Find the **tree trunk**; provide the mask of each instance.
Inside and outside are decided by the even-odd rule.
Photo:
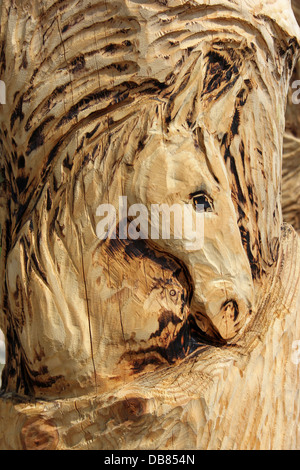
[[[281,200],[283,143],[286,103],[292,73],[299,56],[300,32],[288,0],[244,0],[239,5],[228,0],[104,1],[1,1],[0,78],[6,86],[6,104],[0,105],[1,164],[6,178],[0,194],[2,236],[0,325],[5,334],[7,347],[0,402],[0,449],[299,449],[300,323],[300,243],[296,231],[283,221]]]

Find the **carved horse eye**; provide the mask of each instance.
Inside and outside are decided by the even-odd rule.
[[[193,204],[193,206],[196,212],[212,212],[213,210],[213,205],[211,200],[205,193],[201,192],[192,196]]]

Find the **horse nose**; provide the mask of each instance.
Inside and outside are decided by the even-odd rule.
[[[221,340],[227,342],[235,338],[245,325],[252,311],[253,307],[250,297],[241,295],[232,283],[227,282],[226,285],[222,283],[212,282],[210,286],[196,285],[192,300],[190,306],[192,316],[193,315],[198,326],[205,334],[209,338],[214,338],[217,342]]]

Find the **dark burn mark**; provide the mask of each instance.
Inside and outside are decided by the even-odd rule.
[[[188,73],[182,82],[181,82],[179,87],[175,91],[175,92],[170,95],[168,101],[166,112],[165,123],[168,125],[172,120],[172,111],[174,108],[175,101],[177,96],[186,88],[190,80],[190,76]]]
[[[56,156],[57,155],[61,145],[63,144],[64,140],[65,139],[61,138],[52,149],[49,154],[48,156],[47,165],[48,166]]]
[[[147,135],[143,135],[143,137],[139,140],[138,145],[138,151],[141,152],[145,147],[148,137]]]
[[[159,327],[157,331],[156,332],[151,334],[150,339],[152,338],[161,336],[162,331],[171,323],[176,326],[176,325],[181,324],[183,320],[175,315],[172,311],[167,311],[162,313],[158,319]]]
[[[25,191],[29,179],[28,175],[27,177],[19,176],[21,177],[17,177],[16,182],[19,194],[20,194]]]
[[[287,61],[290,71],[292,71],[295,65],[295,59],[296,51],[299,51],[299,45],[297,42],[296,38],[291,38],[291,40],[289,42],[289,47],[287,57]]]
[[[261,257],[261,241],[256,239],[252,240],[250,232],[246,227],[248,222],[248,218],[246,215],[248,212],[246,194],[244,194],[237,169],[235,157],[231,153],[230,146],[231,138],[228,134],[224,134],[222,141],[222,146],[224,146],[224,157],[225,163],[230,162],[229,170],[230,174],[233,179],[231,186],[232,186],[232,199],[235,205],[238,218],[238,224],[243,245],[248,257],[252,272],[253,279],[259,278],[261,275],[261,265],[260,261]],[[249,201],[252,206],[252,212],[256,218],[256,223],[258,217],[257,204],[254,198],[254,194],[252,186],[248,184],[246,187]],[[240,143],[240,152],[241,160],[245,168],[245,151],[243,142]],[[256,255],[253,254],[256,250]]]
[[[290,41],[288,47],[286,47],[286,43],[282,41],[276,40],[277,45],[277,49],[281,58],[285,56],[285,60],[287,64],[290,71],[294,68],[294,64],[295,50],[294,46]]]
[[[60,86],[59,86],[52,92],[47,101],[43,107],[43,112],[45,113],[50,111],[55,105],[58,101],[58,99],[60,96],[70,84],[69,82],[65,84]],[[32,125],[32,121],[34,117],[36,112],[34,110],[29,117],[26,123],[25,127],[26,133],[30,130]]]
[[[190,112],[189,115],[187,117],[186,122],[189,128],[191,128],[193,126],[193,122],[192,117]]]
[[[11,195],[12,199],[15,204],[18,204],[19,200],[18,202],[18,195],[16,191],[15,192],[13,188],[11,188]]]
[[[238,107],[242,107],[246,104],[248,96],[248,91],[245,89],[243,89],[238,93],[237,98],[237,105]]]
[[[166,348],[161,346],[152,346],[148,348],[142,349],[138,352],[139,358],[134,358],[134,352],[130,359],[131,359],[133,373],[137,373],[142,371],[146,365],[155,363],[156,365],[163,364],[166,360],[169,364],[173,364],[180,360],[184,359],[189,354],[193,353],[200,345],[191,338],[190,339],[187,323],[184,323],[176,338],[172,340]],[[160,361],[159,357],[163,358]]]
[[[52,206],[52,200],[50,188],[48,188],[47,191],[47,199],[46,206],[48,213],[51,210]]]
[[[36,270],[47,286],[49,287],[46,276],[41,267],[39,263],[35,254],[33,252],[31,256],[31,261]]]
[[[238,212],[239,216],[238,223],[243,219],[247,216],[246,215],[244,211],[241,206],[242,205],[238,205]]]
[[[88,164],[91,160],[91,159],[89,152],[87,155],[86,153],[81,163],[80,170],[81,171],[84,167],[84,166]]]
[[[230,170],[232,175],[233,175],[235,182],[235,184],[233,184],[234,193],[236,196],[239,202],[243,205],[246,203],[246,199],[243,193],[239,178],[238,172],[236,166],[235,158],[232,155],[229,146],[226,146],[225,151],[224,158],[226,164],[228,159],[230,160]]]
[[[35,79],[35,78],[37,75],[39,71],[39,68],[35,68],[32,75],[30,80],[30,84],[32,85]]]
[[[108,256],[116,257],[120,252],[128,264],[131,260],[138,259],[142,259],[146,258],[154,261],[157,265],[165,270],[168,270],[172,272],[175,279],[179,281],[187,293],[187,302],[191,301],[193,290],[193,283],[188,270],[185,265],[176,258],[171,255],[167,255],[152,246],[144,240],[139,239],[135,241],[129,240],[120,240],[118,237],[119,233],[117,231],[117,238],[109,240],[105,247]]]
[[[83,55],[80,55],[71,61],[71,67],[70,69],[71,73],[76,73],[84,69],[86,64],[85,59]]]
[[[28,63],[26,51],[25,51],[23,55],[22,60],[21,67],[19,68],[27,69],[28,65]]]
[[[202,331],[200,329],[192,315],[190,315],[186,320],[182,322],[182,327],[178,332],[175,338],[169,338],[169,343],[166,348],[159,345],[151,345],[150,347],[142,348],[136,352],[125,353],[120,359],[120,361],[125,360],[131,364],[133,374],[142,373],[145,367],[150,364],[156,366],[164,365],[166,362],[171,365],[181,360],[194,353],[200,353],[205,350],[210,346],[218,347],[225,346],[226,342],[220,338],[216,337],[216,338],[209,337]],[[154,337],[159,337],[159,330],[154,335]],[[167,331],[168,327],[167,325],[165,329]]]
[[[211,51],[207,54],[206,58],[208,58],[208,62],[210,66],[211,65],[213,69],[216,68],[216,70],[220,70],[219,69],[223,70],[228,71],[230,67],[230,65],[225,58],[216,52],[215,51]]]
[[[118,91],[114,96],[114,98],[113,103],[116,104],[125,100],[129,97],[129,92],[122,92]]]
[[[3,73],[6,69],[6,63],[5,46],[5,41],[2,41],[0,47],[0,73]]]
[[[67,170],[71,170],[73,166],[73,162],[71,160],[70,162],[70,157],[68,153],[67,156],[63,161],[63,167],[69,169]]]
[[[240,122],[240,118],[241,108],[246,104],[248,96],[248,92],[246,89],[242,89],[238,94],[236,99],[234,116],[231,125],[231,139],[233,139],[235,135],[238,135],[239,131]]]
[[[80,110],[83,110],[90,106],[92,102],[96,103],[102,100],[110,99],[113,95],[113,90],[103,90],[97,93],[93,93],[86,96],[77,103],[71,107],[69,111],[67,113],[59,122],[56,127],[58,128],[67,123],[77,116]]]
[[[234,310],[234,320],[235,322],[238,318],[239,314],[239,310],[237,302],[233,299],[232,299],[225,301],[221,308],[222,311],[222,309],[227,310],[225,309],[229,308]]]
[[[178,40],[169,40],[169,45],[171,48],[178,47],[180,43]]]
[[[20,204],[17,211],[15,216],[16,222],[16,226],[18,226],[20,224],[22,217],[25,213],[30,201],[30,198],[28,198],[28,199],[24,204]]]
[[[122,62],[120,63],[113,64],[108,66],[108,69],[112,68],[117,70],[117,71],[121,73],[126,72],[129,68],[131,64],[131,63]]]
[[[111,43],[102,48],[100,51],[103,54],[108,54],[112,55],[117,53],[120,52],[124,52],[125,54],[125,48],[129,48],[132,46],[132,42],[128,40],[126,40],[121,43],[122,44],[116,43]]]
[[[81,13],[75,17],[71,22],[63,26],[62,30],[62,34],[63,34],[69,30],[71,28],[76,25],[84,19],[84,15]]]
[[[30,372],[31,378],[31,385],[40,389],[46,389],[50,388],[54,385],[59,381],[64,379],[65,378],[61,375],[55,376],[50,376],[49,373],[48,368],[45,366],[41,366],[38,371],[31,370]]]
[[[25,159],[23,155],[21,155],[18,159],[18,169],[22,169],[25,168]]]
[[[50,116],[44,120],[34,131],[31,135],[30,140],[29,138],[28,146],[26,152],[26,156],[30,155],[31,152],[37,149],[44,144],[44,136],[43,132],[47,124],[53,120],[55,118],[52,116]]]
[[[59,207],[58,206],[55,210],[55,212],[51,221],[49,228],[49,236],[52,236],[55,229],[55,226],[57,219],[59,211]]]
[[[111,53],[111,54],[116,52],[121,49],[122,49],[122,46],[118,44],[114,44],[112,43],[106,46],[102,49],[102,52],[107,53]]]
[[[245,79],[244,82],[249,92],[251,92],[253,89],[253,85],[250,79]]]
[[[73,105],[65,115],[61,118],[56,127],[57,129],[76,118],[78,119],[78,114],[83,111],[103,101],[109,101],[106,107],[91,114],[91,116],[95,116],[100,117],[115,111],[119,106],[123,106],[132,102],[135,96],[141,96],[154,94],[155,95],[166,87],[165,83],[162,83],[157,80],[148,80],[139,86],[134,82],[127,81],[118,86],[111,89],[105,89],[98,92],[89,94]],[[128,64],[119,64],[123,71],[126,69]],[[118,63],[113,65],[118,68]]]
[[[252,272],[252,275],[254,279],[259,278],[261,275],[261,268],[259,260],[259,257],[254,257],[251,247],[251,239],[249,230],[248,230],[242,225],[240,225],[239,228],[241,235],[243,245],[247,253]]]
[[[52,173],[52,185],[54,193],[57,193],[58,191],[59,185],[58,187],[57,179],[54,173]]]
[[[33,397],[34,393],[32,382],[27,365],[27,360],[23,352],[18,336],[15,331],[15,328],[8,322],[6,333],[6,356],[8,360],[3,371],[2,378],[1,390],[7,390],[10,385],[14,383],[14,389],[17,394],[24,394]]]
[[[257,205],[257,204],[254,200],[254,196],[253,189],[252,185],[248,185],[247,188],[249,199],[252,206]]]
[[[245,172],[245,146],[243,141],[241,141],[240,146],[239,148],[242,161],[244,170]]]
[[[211,92],[220,86],[224,78],[227,82],[231,80],[232,76],[232,70],[230,70],[230,66],[228,62],[223,57],[219,55],[213,52],[208,55],[209,61],[206,74],[205,81],[204,80],[206,92]]]
[[[11,131],[12,130],[17,119],[19,119],[21,123],[24,118],[23,107],[24,94],[19,99],[18,103],[11,116],[10,127]]]
[[[14,94],[13,99],[13,103],[15,103],[16,99],[20,92],[21,91],[16,91]]]
[[[226,94],[229,90],[233,88],[239,77],[237,75],[236,77],[222,88],[218,93],[215,98],[215,100],[218,100],[222,95]],[[211,100],[211,96],[209,100],[210,102]]]
[[[289,39],[289,48],[291,51],[293,55],[294,55],[296,51],[299,51],[299,44],[296,38],[294,37],[293,37]]]
[[[87,132],[86,134],[86,138],[88,139],[92,138],[97,131],[100,125],[101,124],[97,124],[91,132]]]
[[[196,317],[190,314],[187,320],[190,331],[190,337],[194,345],[198,344],[197,348],[202,345],[207,345],[217,347],[221,347],[226,345],[226,341],[220,335],[214,326],[210,324],[209,335],[207,332],[203,332],[199,326],[198,322],[196,321]]]
[[[84,143],[85,139],[85,136],[83,137],[82,138],[79,145],[76,149],[76,153],[79,153],[83,148]]]
[[[231,126],[231,130],[232,136],[238,135],[238,133],[240,122],[240,115],[238,107],[235,111],[232,122]]]
[[[221,95],[229,90],[236,82],[239,76],[238,67],[236,63],[231,64],[221,55],[215,51],[211,51],[205,56],[208,60],[203,86],[202,97],[207,94],[211,94],[218,89],[223,85],[224,85],[223,89],[217,94],[216,99],[218,99]]]
[[[42,239],[42,234],[40,228],[38,228],[37,231],[37,235],[36,239],[37,243],[37,250],[40,255],[40,251]]]
[[[15,165],[16,162],[18,157],[17,156],[17,152],[15,151],[13,152],[11,152],[11,154],[12,160]]]
[[[92,158],[94,158],[96,154],[96,152],[97,152],[99,148],[99,144],[97,144],[94,148],[92,152]]]

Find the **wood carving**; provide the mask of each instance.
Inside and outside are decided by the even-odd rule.
[[[7,348],[0,403],[0,449],[299,449],[300,369],[295,358],[295,346],[300,339],[299,299],[300,295],[300,243],[295,230],[283,222],[281,199],[283,138],[285,127],[285,109],[291,76],[299,55],[300,31],[288,0],[209,0],[144,0],[40,1],[1,0],[0,78],[6,85],[6,104],[0,105],[1,162],[7,182],[1,193],[2,251],[1,260],[1,306],[0,325],[5,334]],[[163,205],[187,208],[195,226],[200,214],[204,223],[204,244],[196,250],[186,232],[177,238],[178,225],[170,224],[170,237],[149,237],[151,208]],[[99,206],[113,207],[116,217],[115,237],[99,239]],[[145,208],[145,215],[134,232],[134,205]],[[119,201],[126,201],[130,210],[124,213]]]

